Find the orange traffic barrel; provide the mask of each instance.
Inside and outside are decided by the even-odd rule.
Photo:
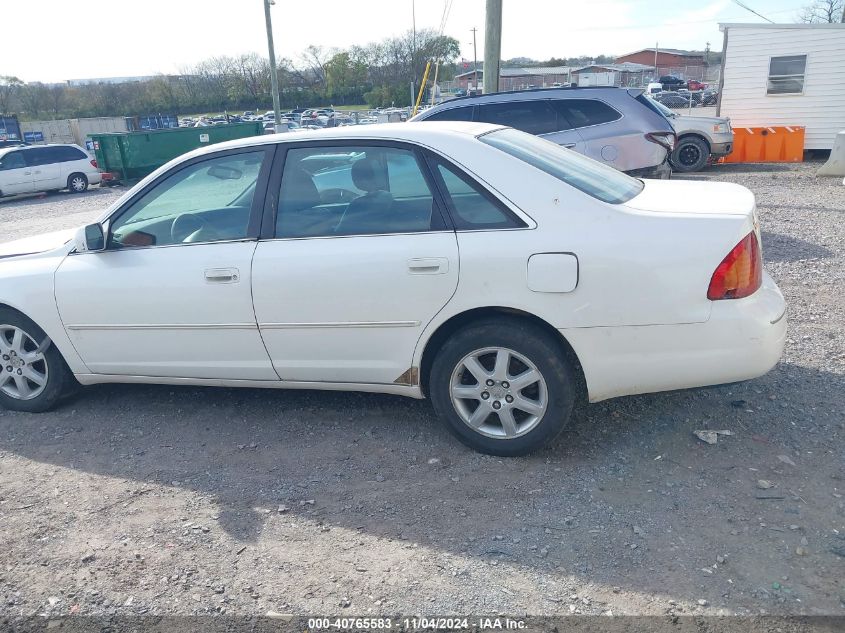
[[[734,146],[731,154],[723,158],[718,162],[731,163],[795,162],[803,162],[805,129],[803,126],[767,126],[763,127],[734,127]]]

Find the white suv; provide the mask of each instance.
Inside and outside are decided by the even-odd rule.
[[[13,147],[0,149],[0,196],[47,191],[56,191],[67,188],[74,193],[85,192],[90,184],[97,184],[102,180],[96,161],[80,146],[73,144],[49,144],[47,145]]]

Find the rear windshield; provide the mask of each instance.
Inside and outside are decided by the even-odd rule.
[[[559,179],[593,197],[611,204],[619,204],[630,200],[640,192],[644,186],[640,180],[631,177],[611,167],[567,149],[547,140],[512,129],[503,129],[478,137],[481,141],[513,156]]]

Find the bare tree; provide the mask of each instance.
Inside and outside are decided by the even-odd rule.
[[[53,116],[58,117],[60,112],[64,110],[67,98],[67,86],[63,84],[53,84],[47,87],[46,93],[48,106]]]
[[[20,92],[20,98],[24,111],[33,118],[37,118],[42,111],[49,105],[49,87],[40,82],[33,82],[24,85]]]
[[[11,111],[14,100],[20,91],[21,87],[24,85],[23,81],[16,77],[12,76],[0,76],[0,115]]]
[[[841,22],[845,23],[845,0],[816,0],[813,2],[803,7],[798,17],[799,21],[805,23],[837,23]]]

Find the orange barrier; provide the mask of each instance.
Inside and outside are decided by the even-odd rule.
[[[734,145],[732,153],[720,159],[720,163],[757,163],[780,162],[803,162],[805,128],[802,126],[768,126],[766,127],[734,127]]]

